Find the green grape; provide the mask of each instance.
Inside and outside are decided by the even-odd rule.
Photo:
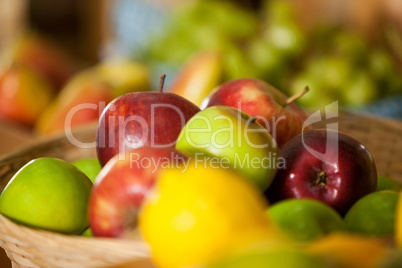
[[[227,81],[228,80],[242,78],[246,77],[251,78],[258,78],[256,74],[257,74],[257,68],[244,53],[243,50],[233,45],[229,45],[226,50],[224,56],[224,60],[223,64],[224,70],[224,75]]]
[[[266,71],[270,71],[277,68],[278,66],[282,65],[283,59],[281,55],[275,47],[274,47],[263,38],[254,38],[249,44],[247,52],[249,57],[254,64],[260,69]]]
[[[264,3],[262,10],[262,13],[268,24],[285,21],[294,21],[295,17],[295,12],[291,5],[283,1],[277,0],[266,0]]]
[[[368,55],[369,65],[370,66],[368,66],[370,70],[372,75],[377,79],[381,79],[386,78],[389,74],[393,72],[394,68],[393,63],[390,57],[386,51],[379,49],[373,49]]]
[[[327,88],[333,88],[337,89],[343,86],[345,81],[347,81],[353,68],[352,62],[350,62],[347,58],[343,57],[327,56],[328,57],[323,57],[312,60],[311,61],[308,67],[308,71],[314,79],[318,79],[322,81],[323,85]]]
[[[250,12],[239,8],[234,4],[226,1],[217,1],[206,0],[202,1],[197,1],[192,4],[186,5],[171,16],[171,19],[162,34],[152,39],[148,48],[144,53],[149,59],[153,58],[162,62],[166,62],[183,63],[191,55],[198,51],[205,50],[218,50],[225,52],[226,43],[237,41],[245,42],[249,36],[255,34],[257,29],[257,17]]]
[[[292,80],[288,94],[293,95],[297,93],[306,86],[308,86],[310,90],[306,94],[296,101],[299,104],[306,107],[315,108],[321,108],[328,104],[329,104],[337,100],[336,96],[334,96],[333,92],[328,92],[328,89],[323,86],[322,81],[313,77],[307,73],[301,73]]]
[[[305,37],[303,33],[299,27],[295,23],[289,22],[278,23],[272,24],[268,27],[264,33],[263,33],[268,42],[279,51],[283,53],[286,56],[292,56],[300,54],[303,50],[305,43]]]
[[[369,53],[369,46],[367,41],[362,36],[348,32],[344,31],[340,31],[334,36],[334,40],[332,45],[335,53],[340,56],[346,57],[357,63],[364,64]]]
[[[220,30],[224,34],[230,37],[236,38],[247,37],[252,35],[256,33],[258,25],[257,17],[247,10],[241,9],[235,5],[229,2],[225,1],[219,1],[205,0],[200,2],[204,5],[206,13],[204,17],[210,24],[212,26]]]
[[[372,78],[368,75],[370,74],[361,71],[352,76],[352,77],[344,86],[341,90],[342,90],[342,103],[350,105],[359,106],[366,104],[373,101],[377,98],[378,93],[377,92],[376,85]]]

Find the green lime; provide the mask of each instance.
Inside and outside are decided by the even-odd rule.
[[[369,235],[376,236],[393,235],[395,228],[395,216],[399,193],[392,191],[378,191],[365,196],[357,201],[346,214],[344,219],[348,230]]]

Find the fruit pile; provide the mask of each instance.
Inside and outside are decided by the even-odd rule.
[[[125,93],[141,90],[146,90],[149,86],[148,76],[149,70],[145,65],[128,60],[104,62],[90,68],[79,69],[78,64],[55,44],[38,35],[26,34],[17,39],[6,49],[2,53],[0,63],[0,119],[17,123],[28,128],[34,128],[37,133],[45,134],[67,129],[97,120],[104,107],[100,107],[102,103],[106,104],[116,97]]]
[[[221,82],[242,77],[256,78],[266,81],[291,95],[302,86],[309,85],[312,92],[298,103],[307,107],[318,107],[338,100],[342,106],[363,107],[378,99],[402,93],[401,65],[391,54],[383,40],[371,40],[359,33],[333,25],[329,21],[325,25],[317,24],[307,29],[302,28],[293,6],[285,1],[263,1],[263,7],[257,11],[243,8],[230,1],[219,1],[199,0],[183,6],[174,13],[161,33],[150,40],[145,51],[139,54],[152,66],[179,67],[193,55],[201,51],[214,51],[222,55],[219,71],[214,75],[221,75]]]
[[[392,237],[398,245],[402,244],[402,202],[399,192],[402,186],[391,180],[377,175],[376,167],[372,156],[364,145],[346,134],[333,130],[313,129],[305,124],[307,115],[294,103],[295,97],[288,97],[264,81],[253,79],[236,79],[223,84],[204,100],[205,108],[201,110],[191,102],[176,94],[163,92],[164,75],[162,74],[159,91],[130,93],[117,97],[105,109],[100,117],[96,139],[97,159],[84,159],[71,164],[55,158],[41,158],[33,160],[20,169],[10,181],[0,196],[0,213],[20,224],[65,234],[132,239],[137,239],[138,230],[149,245],[154,263],[159,267],[379,267],[398,267],[402,265],[400,252],[382,238]]]

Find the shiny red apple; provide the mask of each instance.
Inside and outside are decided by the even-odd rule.
[[[135,92],[120,96],[107,105],[100,117],[96,140],[97,154],[100,162],[103,167],[114,155],[129,150],[145,146],[159,148],[173,148],[182,128],[189,119],[200,110],[196,105],[184,98],[173,93],[166,93],[162,92],[164,76],[162,75],[160,89],[158,92]]]
[[[377,174],[374,160],[368,149],[358,141],[343,133],[333,130],[327,130],[323,129],[306,131],[292,139],[281,148],[281,155],[285,160],[285,167],[279,170],[273,182],[265,194],[271,203],[290,198],[309,198],[319,200],[329,205],[343,215],[360,198],[376,190],[377,184]]]
[[[239,109],[251,116],[256,116],[258,122],[266,128],[275,139],[280,147],[287,141],[301,132],[306,118],[304,111],[300,108],[289,98],[283,93],[269,84],[263,81],[255,79],[244,78],[230,81],[220,86],[209,96],[203,102],[202,107],[207,107],[221,105],[231,106]]]
[[[103,168],[97,177],[91,195],[89,205],[89,222],[94,236],[111,237],[118,237],[120,238],[129,237],[136,226],[138,212],[142,202],[149,192],[154,184],[159,172],[166,167],[178,164],[183,160],[183,156],[171,149],[161,148],[151,148],[144,147],[114,156]]]

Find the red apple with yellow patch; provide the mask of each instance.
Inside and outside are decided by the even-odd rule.
[[[136,227],[138,214],[141,204],[153,186],[160,171],[164,168],[178,164],[185,158],[173,149],[144,147],[117,155],[111,159],[101,171],[97,177],[91,195],[89,205],[89,219],[91,228],[94,236],[111,237],[117,237],[121,238],[130,237]]]
[[[203,102],[202,107],[208,107],[220,105],[225,105],[235,107],[252,116],[256,116],[258,122],[266,128],[274,138],[280,146],[293,137],[302,132],[304,123],[307,118],[303,110],[296,105],[293,101],[309,90],[307,87],[301,93],[290,98],[280,91],[269,84],[261,80],[246,78],[229,81],[222,85],[212,92]]]

